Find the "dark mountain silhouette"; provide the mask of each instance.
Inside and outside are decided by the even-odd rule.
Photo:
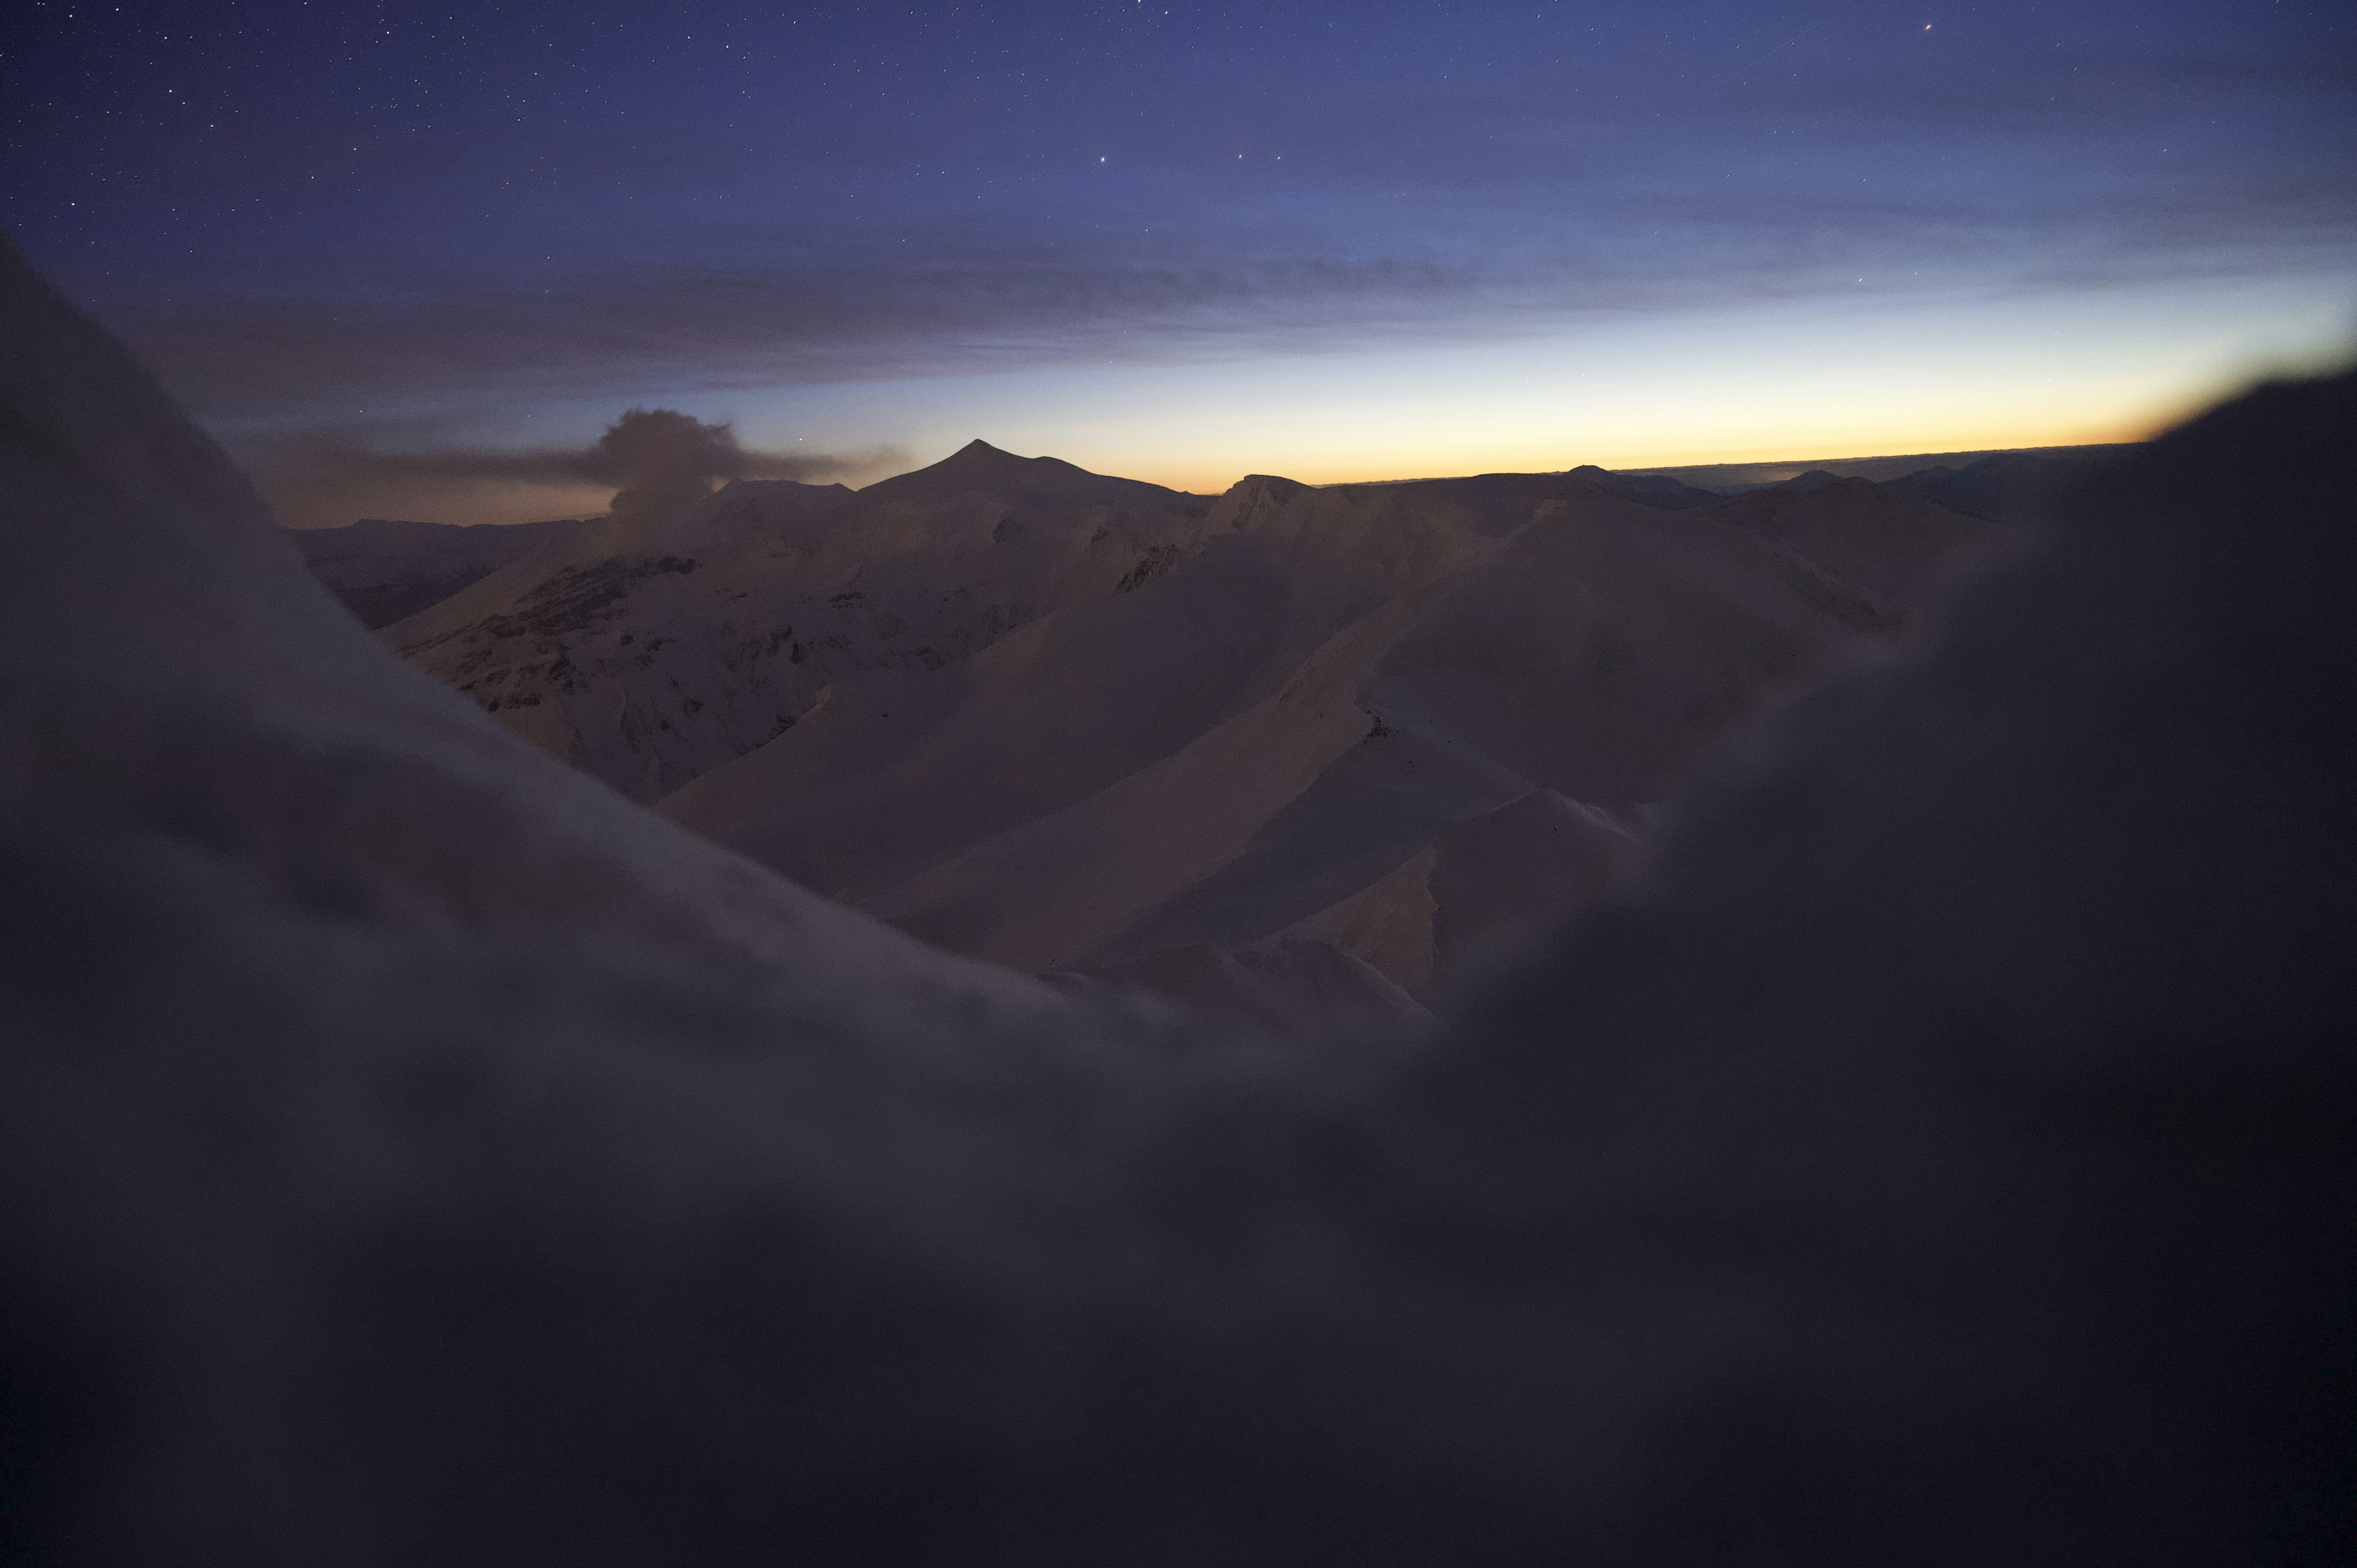
[[[1812,468],[1775,487],[1788,489],[1807,490],[1839,482],[1841,477],[1823,468]]]
[[[1892,488],[1953,509],[2017,525],[2036,525],[2061,489],[2073,477],[2092,470],[2102,459],[2096,455],[2065,451],[2061,453],[1999,453],[1960,467],[1937,465],[1885,481]]]
[[[2098,463],[2127,455],[2135,449],[2132,444],[2106,445],[1815,459],[1759,463],[1732,463],[1651,469],[1624,478],[1666,478],[1723,496],[1786,482],[1813,469],[1840,477],[1887,482],[1940,466],[1958,470],[1984,458],[2025,459],[2036,462]]]
[[[1827,475],[1812,483],[1762,487],[1727,499],[1706,516],[1772,542],[1783,555],[1787,583],[1832,614],[1865,630],[1893,630],[1933,605],[1959,576],[2021,546],[2027,535],[1868,480]]]
[[[1675,510],[1712,504],[1723,498],[1717,492],[1690,486],[1668,476],[1614,473],[1589,464],[1571,469],[1568,476],[1584,479],[1624,499],[1664,510]]]
[[[1051,456],[1020,457],[976,439],[939,463],[876,482],[859,493],[871,500],[935,498],[967,493],[1001,497],[1029,506],[1110,505],[1124,500],[1153,506],[1166,505],[1175,493],[1162,487],[1093,473]]]

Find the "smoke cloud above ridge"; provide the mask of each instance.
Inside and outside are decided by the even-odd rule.
[[[676,411],[632,408],[610,427],[587,453],[593,478],[603,468],[621,486],[609,509],[616,517],[651,516],[708,493],[715,482],[742,478],[745,457],[728,424],[708,424]]]

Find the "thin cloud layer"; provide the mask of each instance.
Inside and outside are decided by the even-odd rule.
[[[311,431],[253,447],[244,455],[286,523],[297,527],[339,526],[363,517],[399,517],[462,523],[518,521],[560,515],[639,515],[694,499],[721,482],[743,478],[815,482],[869,477],[905,461],[905,455],[888,446],[856,452],[779,451],[746,448],[727,423],[704,423],[676,410],[632,408],[587,446],[480,447],[452,446],[389,449],[371,446],[351,429]]]
[[[175,297],[167,309],[132,304],[112,314],[174,389],[215,417],[282,414],[317,404],[425,394],[491,396],[810,385],[1113,359],[1185,357],[1201,347],[1461,323],[1468,306],[1498,296],[1472,268],[1426,263],[1209,260],[1174,265],[1113,252],[1073,260],[1042,241],[1009,252],[966,239],[962,261],[931,266],[720,267],[631,262],[587,265],[529,288],[484,280],[448,280],[361,307],[329,298]]]
[[[582,22],[576,9],[527,0],[485,16],[366,27],[302,6],[236,32],[171,26],[126,52],[70,16],[37,16],[0,69],[0,219],[218,428],[287,430],[361,418],[511,416],[537,399],[687,400],[698,392],[1450,344],[1508,345],[1643,318],[1675,337],[1697,316],[1772,302],[1901,306],[1927,339],[1989,297],[2297,280],[2310,299],[2357,268],[2357,57],[2327,13],[2094,0],[2068,13],[2012,0],[1920,19],[1846,0],[1776,10],[1718,0],[1636,9],[1317,3],[1234,14],[1185,7],[962,6]],[[2217,291],[2261,321],[2267,288]]]

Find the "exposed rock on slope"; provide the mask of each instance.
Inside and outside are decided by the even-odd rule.
[[[643,800],[654,798],[793,727],[847,677],[936,669],[964,658],[1060,606],[1134,589],[1200,545],[1207,502],[1157,487],[1094,475],[1051,459],[1022,459],[976,442],[941,464],[854,491],[780,481],[734,483],[687,510],[603,526],[569,555],[522,560],[384,632],[388,644],[472,698],[512,734]]]

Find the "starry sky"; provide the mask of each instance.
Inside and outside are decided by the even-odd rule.
[[[969,438],[1202,491],[1261,471],[1309,480],[1934,451],[2133,438],[2256,372],[2331,363],[2357,343],[2357,19],[2345,5],[2293,1],[1930,5],[1708,0],[784,5],[126,3],[20,0],[0,37],[0,223],[68,293],[131,340],[206,424],[257,469],[295,524],[339,523],[359,510],[474,522],[597,509],[602,499],[501,467],[496,454],[582,448],[633,404],[730,421],[766,472],[859,482],[945,455]]]

